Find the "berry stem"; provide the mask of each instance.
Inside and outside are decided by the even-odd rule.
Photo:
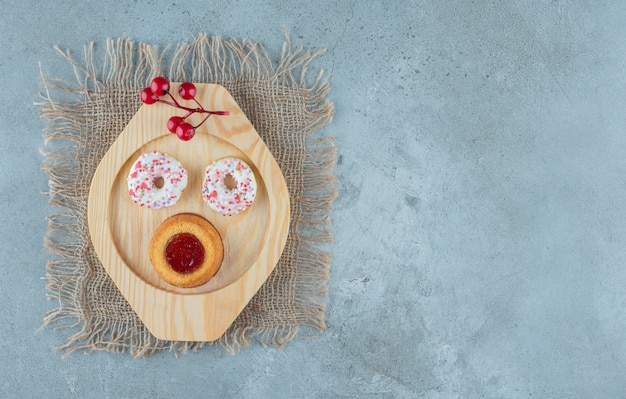
[[[175,105],[176,107],[180,108],[181,106],[177,101],[173,95],[169,92],[167,92],[167,94],[171,99]]]
[[[181,105],[174,100],[173,102],[159,98],[158,102],[169,105],[173,107],[188,111],[188,114],[184,118],[189,116],[194,113],[200,113],[212,115],[212,114],[217,115],[229,115],[229,111],[210,111],[206,110],[198,103],[199,107],[194,108],[188,107]]]
[[[211,115],[211,113],[207,113],[209,114],[207,115],[206,116],[198,125],[194,126],[194,130],[195,129],[202,125]]]
[[[173,107],[178,108],[179,106],[173,102],[161,99],[160,97],[157,101],[161,103],[163,103],[169,105]]]
[[[196,98],[193,98],[193,100],[198,106],[203,112],[204,110],[204,109],[202,105],[200,104]]]
[[[191,100],[195,103],[196,107],[188,107],[180,104],[170,91],[170,82],[164,77],[156,77],[151,82],[150,86],[143,89],[140,94],[141,101],[146,104],[151,104],[159,102],[187,112],[183,117],[173,116],[168,119],[167,126],[169,131],[176,134],[180,139],[186,141],[191,139],[195,133],[195,129],[202,125],[212,115],[229,115],[230,111],[207,111],[195,97],[197,90],[194,84],[190,82],[184,82],[179,86],[178,91],[181,98],[185,100]],[[196,113],[204,114],[206,115],[198,125],[194,126],[184,120]],[[166,96],[170,99],[162,98]]]

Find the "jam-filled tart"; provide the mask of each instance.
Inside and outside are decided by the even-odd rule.
[[[156,230],[150,242],[150,258],[155,269],[164,280],[173,285],[184,288],[196,287],[206,283],[216,274],[222,263],[224,255],[223,243],[220,234],[212,224],[201,216],[193,214],[177,214],[166,219]]]

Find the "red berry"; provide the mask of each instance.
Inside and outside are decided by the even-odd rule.
[[[195,131],[194,127],[190,124],[186,122],[182,122],[177,126],[176,130],[176,134],[178,138],[184,141],[187,141],[191,139],[195,135]]]
[[[155,77],[152,81],[150,87],[150,88],[154,94],[158,96],[162,96],[166,94],[169,90],[169,80],[164,77]]]
[[[196,94],[196,88],[194,84],[190,82],[183,82],[179,87],[178,92],[181,97],[182,98],[186,100],[190,100],[194,98]]]
[[[167,123],[167,127],[170,132],[172,133],[176,133],[177,128],[180,124],[184,122],[183,118],[179,116],[174,116],[170,118],[169,118]]]
[[[150,88],[144,88],[141,92],[141,101],[146,104],[151,104],[155,103],[158,99],[154,94]]]

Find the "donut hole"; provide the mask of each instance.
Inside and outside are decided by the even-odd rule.
[[[160,189],[164,186],[165,182],[164,178],[160,176],[156,178],[155,178],[153,182],[154,186],[158,189]]]
[[[232,190],[236,188],[237,188],[237,180],[230,173],[226,175],[223,180],[224,184],[228,190]]]

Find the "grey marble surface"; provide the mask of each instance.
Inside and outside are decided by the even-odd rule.
[[[619,1],[453,1],[344,2],[248,1],[238,2],[116,1],[20,2],[1,0],[0,35],[1,138],[0,229],[3,277],[0,281],[0,397],[111,398],[227,397],[536,398],[613,398],[626,396],[626,246],[626,3]],[[33,104],[39,91],[39,73],[71,79],[73,73],[52,48],[56,43],[80,56],[85,43],[95,41],[100,52],[107,37],[124,37],[163,45],[192,39],[198,32],[261,41],[277,59],[287,29],[295,46],[329,50],[313,67],[325,69],[337,111],[334,121],[323,133],[338,136],[338,195],[333,216],[334,246],[326,331],[320,338],[295,340],[283,351],[256,345],[216,360],[211,348],[176,358],[167,352],[143,359],[113,353],[74,354],[64,359],[50,347],[64,342],[64,333],[40,328],[44,311],[57,306],[45,299],[44,265],[49,256],[42,247],[48,213],[46,176],[41,169],[44,127]]]

